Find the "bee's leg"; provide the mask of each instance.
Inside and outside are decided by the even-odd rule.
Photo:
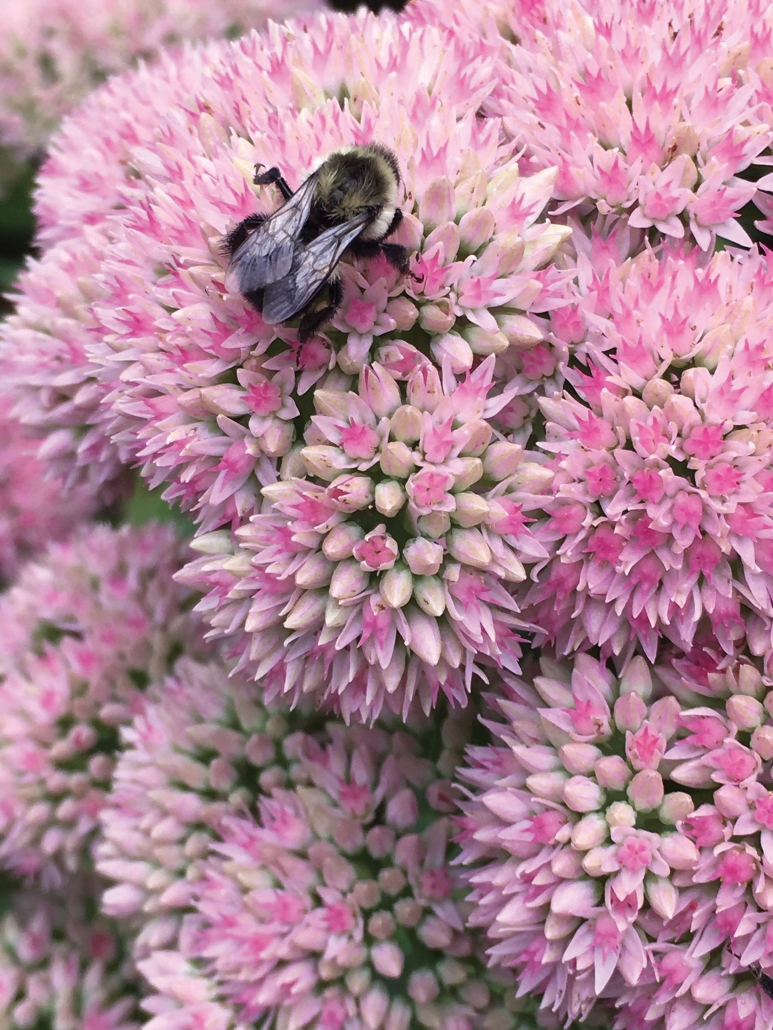
[[[263,166],[257,164],[253,181],[257,185],[276,185],[286,202],[293,196],[293,192],[282,175],[278,167],[273,167],[262,173],[257,170]]]
[[[301,342],[307,342],[323,324],[331,319],[343,301],[343,285],[338,279],[329,281],[327,285],[328,293],[328,303],[324,308],[308,311],[302,317],[298,331],[298,337]]]
[[[266,215],[257,213],[247,217],[223,237],[222,248],[223,253],[231,257],[238,248],[246,239],[251,232],[266,220]]]

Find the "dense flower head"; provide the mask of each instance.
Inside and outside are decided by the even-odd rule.
[[[118,448],[110,441],[99,405],[102,392],[97,384],[84,378],[83,369],[88,363],[88,349],[98,328],[89,308],[99,290],[94,278],[99,268],[106,237],[99,229],[83,226],[81,236],[62,241],[38,259],[31,259],[16,284],[15,309],[0,325],[0,369],[14,417],[31,438],[25,449],[44,472],[56,477],[65,488],[65,505],[73,503],[69,497],[86,496],[94,506],[112,503],[124,492],[122,481],[125,471]]]
[[[148,684],[164,676],[181,651],[202,652],[201,625],[189,611],[188,593],[171,578],[186,554],[170,528],[151,525],[142,529],[85,528],[66,543],[54,544],[39,560],[24,567],[15,585],[0,598],[0,843],[0,862],[22,875],[42,874],[47,882],[56,882],[63,869],[77,870],[91,844],[112,771],[120,726],[130,720]]]
[[[0,581],[10,581],[18,570],[22,562],[52,542],[65,536],[94,513],[94,501],[90,492],[83,487],[64,493],[63,481],[49,476],[47,467],[36,455],[37,445],[26,437],[23,426],[12,414],[12,399],[3,392],[0,396]]]
[[[204,857],[225,816],[242,812],[255,790],[267,789],[284,779],[281,744],[300,714],[290,718],[285,710],[261,706],[256,685],[229,675],[221,663],[204,664],[184,656],[175,664],[172,675],[150,687],[132,721],[121,729],[122,745],[112,774],[110,789],[100,813],[101,833],[96,849],[98,871],[115,883],[106,890],[101,907],[111,916],[134,923],[136,930],[135,955],[175,945],[181,915],[190,897],[189,868]]]
[[[572,0],[509,0],[500,2],[458,4],[449,15],[454,22],[499,43],[502,62],[501,87],[486,103],[485,112],[503,115],[508,132],[524,147],[524,168],[558,168],[553,214],[567,214],[578,229],[609,228],[622,221],[637,231],[628,240],[635,249],[644,238],[689,238],[705,250],[713,249],[717,236],[748,247],[750,240],[739,215],[750,200],[768,217],[773,210],[769,195],[773,179],[748,170],[770,164],[771,124],[770,52],[773,41],[773,20],[766,0]],[[406,16],[413,24],[427,24],[447,12],[436,0],[418,0],[407,7]],[[769,220],[759,226],[770,233]]]
[[[0,886],[2,913],[0,917],[0,1021],[7,1030],[26,1030],[32,1026],[43,1030],[71,1030],[76,1027],[104,1030],[134,1030],[140,1023],[138,1005],[139,985],[116,924],[97,915],[99,883],[94,877],[69,877],[65,889],[54,895],[21,884],[4,877]]]
[[[263,736],[244,752],[273,760],[256,775],[253,767],[231,762],[231,789],[241,794],[241,805],[206,828],[213,836],[208,852],[200,849],[177,900],[188,906],[176,949],[158,949],[138,964],[158,994],[144,1004],[154,1017],[149,1027],[248,1024],[269,1019],[280,1028],[308,1026],[364,1028],[421,1026],[508,1027],[514,1025],[507,977],[491,976],[476,953],[474,940],[464,927],[464,909],[458,905],[459,874],[450,864],[450,814],[455,807],[449,778],[469,733],[469,722],[453,716],[431,730],[348,727],[332,723],[314,732],[297,731],[278,743]],[[182,792],[178,790],[177,821],[195,822],[194,798],[210,798],[203,785],[189,789],[189,815],[183,815]],[[239,754],[237,745],[221,730],[221,747]],[[157,791],[172,805],[170,789]],[[161,744],[156,760],[165,761]]]
[[[616,1030],[660,1030],[680,1026],[763,1030],[771,1024],[773,1002],[752,986],[751,966],[772,963],[770,835],[773,795],[769,764],[773,753],[772,683],[747,659],[691,677],[697,667],[677,656],[654,668],[638,655],[618,673],[585,653],[563,664],[543,657],[540,670],[527,681],[506,675],[489,746],[471,748],[460,776],[468,791],[459,836],[475,909],[468,922],[487,928],[492,963],[518,969],[519,991],[543,994],[542,1006],[573,1018],[585,1014],[599,996],[617,1004]]]
[[[540,401],[545,420],[539,446],[552,456],[553,498],[546,507],[547,518],[530,527],[536,538],[555,555],[539,571],[522,604],[523,613],[566,653],[590,643],[619,654],[637,640],[653,660],[660,640],[666,637],[686,652],[706,629],[729,655],[746,640],[754,655],[770,651],[773,620],[771,465],[773,365],[773,284],[770,254],[717,254],[710,261],[680,250],[658,258],[647,252],[619,267],[610,262],[599,272],[581,261],[578,313],[586,328],[565,371],[566,389]]]
[[[269,694],[288,694],[293,702],[306,695],[338,706],[347,717],[376,718],[383,705],[406,716],[416,698],[428,713],[441,691],[454,703],[465,706],[478,661],[515,668],[519,652],[517,608],[507,587],[526,579],[524,565],[548,556],[529,531],[529,510],[546,502],[539,495],[551,478],[539,464],[525,459],[524,449],[495,433],[487,419],[507,402],[508,394],[492,394],[494,359],[492,355],[472,373],[457,377],[446,362],[442,376],[426,358],[399,376],[375,362],[361,370],[357,391],[317,389],[304,447],[287,463],[298,475],[287,475],[262,491],[272,507],[237,530],[234,552],[228,531],[201,536],[194,545],[206,555],[181,573],[183,581],[205,588],[216,584],[199,606],[219,632],[236,639],[232,649]]]
[[[548,265],[569,230],[537,220],[552,191],[552,171],[522,179],[512,145],[503,145],[500,120],[478,118],[479,104],[496,86],[496,61],[474,37],[401,25],[393,18],[362,13],[354,17],[330,14],[209,48],[176,76],[169,58],[159,70],[159,101],[140,103],[153,84],[153,70],[115,81],[68,125],[42,175],[38,204],[44,241],[66,241],[84,220],[108,239],[91,249],[99,266],[89,278],[93,291],[82,353],[70,364],[67,394],[84,400],[83,423],[99,426],[107,448],[140,465],[153,486],[168,481],[167,500],[178,500],[208,528],[240,521],[260,507],[260,487],[275,478],[277,464],[305,430],[306,395],[333,376],[337,387],[387,347],[395,363],[410,363],[418,352],[464,372],[494,352],[524,392],[533,391],[550,370],[541,314],[564,301],[566,276]],[[394,239],[412,251],[412,275],[402,277],[382,259],[342,265],[346,300],[329,328],[303,345],[289,326],[268,326],[239,294],[226,293],[223,236],[247,215],[277,206],[273,191],[252,186],[255,163],[279,166],[295,188],[321,159],[341,146],[383,140],[396,152],[403,178],[400,202],[405,218]],[[50,401],[46,378],[51,370],[41,353],[38,377],[29,385],[17,374],[29,426]],[[80,171],[85,133],[104,138],[105,176]],[[86,467],[76,425],[64,421],[59,442],[61,461]],[[14,353],[14,327],[6,332],[6,352]],[[56,411],[37,430],[51,435]],[[54,338],[50,343],[53,363],[62,351]]]
[[[752,165],[768,165],[771,140],[769,59],[773,28],[769,6],[762,0],[669,2],[630,0],[560,3],[551,0],[539,6],[539,17],[526,18],[517,42],[505,45],[503,88],[489,108],[504,117],[505,127],[525,148],[525,168],[558,167],[554,213],[570,212],[577,225],[610,227],[620,220],[652,237],[688,238],[704,250],[712,250],[717,236],[747,247],[751,242],[739,218],[743,206],[761,196],[758,184],[741,177]],[[768,177],[760,181],[764,190],[773,185]]]
[[[0,144],[22,159],[41,150],[62,118],[109,75],[120,72],[139,59],[153,59],[162,48],[178,46],[182,41],[221,37],[265,25],[269,18],[285,18],[316,6],[313,0],[225,0],[217,4],[188,0],[66,0],[26,0],[6,8],[0,53]]]

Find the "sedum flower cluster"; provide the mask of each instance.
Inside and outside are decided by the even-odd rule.
[[[107,1030],[136,1030],[142,1024],[138,1006],[139,984],[118,925],[97,915],[100,885],[92,876],[68,878],[66,889],[56,896],[28,887],[4,877],[0,886],[2,910],[0,917],[0,1008],[5,1026],[12,1030],[23,1030],[32,1026],[49,1027],[53,1030],[67,1030],[75,1026],[101,1027]]]
[[[117,766],[114,789],[102,816],[105,837],[98,868],[118,883],[106,892],[105,903],[111,914],[139,918],[142,927],[136,943],[140,969],[157,993],[144,1002],[153,1026],[244,1025],[270,1018],[279,1026],[435,1027],[449,1021],[457,1027],[511,1027],[521,1006],[510,989],[512,977],[489,974],[465,923],[459,870],[451,864],[454,800],[450,777],[459,762],[473,720],[453,714],[434,726],[349,727],[296,713],[282,717],[257,703],[255,685],[247,682],[228,696],[212,667],[182,662],[125,733],[126,749]]]
[[[163,676],[181,651],[200,651],[201,626],[189,610],[188,592],[171,578],[185,552],[171,528],[151,525],[141,530],[96,528],[81,531],[65,543],[52,545],[39,561],[26,565],[15,584],[0,600],[0,863],[18,874],[57,883],[65,871],[72,874],[88,864],[88,854],[111,777],[120,726],[130,721],[148,685]]]
[[[6,12],[0,55],[0,145],[12,153],[16,161],[40,154],[62,119],[111,74],[122,71],[139,60],[153,59],[167,48],[181,49],[183,42],[221,37],[264,26],[269,19],[279,20],[314,8],[307,0],[277,4],[258,0],[226,0],[215,5],[179,0],[89,0],[73,4],[72,0],[38,0],[10,4]]]
[[[713,670],[676,657],[654,667],[637,655],[616,674],[591,655],[580,654],[570,662],[544,659],[529,680],[506,676],[492,728],[493,744],[471,748],[460,776],[469,798],[463,805],[460,839],[475,908],[469,924],[486,927],[493,944],[488,952],[494,965],[518,969],[520,990],[543,993],[544,1003],[572,1018],[585,1015],[599,997],[617,999],[616,1029],[688,1026],[763,1028],[773,1014],[773,1003],[750,989],[749,967],[770,964],[773,869],[770,864],[770,759],[773,754],[773,696],[769,680],[748,660]]]
[[[773,279],[770,247],[773,138],[771,11],[759,0],[503,0],[445,10],[434,0],[415,0],[404,13],[311,14],[231,40],[222,31],[248,23],[230,3],[211,13],[222,38],[164,53],[95,90],[52,139],[35,188],[38,253],[19,278],[0,337],[8,481],[0,575],[17,578],[0,600],[0,863],[19,880],[19,906],[0,918],[0,1025],[154,1030],[531,1030],[581,1026],[633,1030],[770,1030],[773,1006],[758,973],[773,970],[773,477]],[[405,275],[380,255],[339,261],[343,302],[310,338],[299,339],[299,316],[273,325],[229,284],[227,242],[240,222],[284,203],[277,186],[255,184],[256,169],[277,167],[293,191],[335,150],[377,141],[395,152],[401,221],[390,239],[410,256]],[[188,523],[192,552],[168,528],[130,528],[138,476]],[[152,30],[139,6],[116,69],[166,39],[173,7],[154,7]],[[113,962],[80,932],[98,903],[123,940]],[[76,54],[50,20],[45,65],[67,96],[64,53]],[[174,39],[210,33],[191,6]],[[60,914],[87,882],[86,916]],[[89,524],[102,511],[120,528]]]

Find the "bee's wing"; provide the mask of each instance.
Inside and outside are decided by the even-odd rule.
[[[309,217],[318,176],[315,172],[301,185],[291,198],[254,229],[232,255],[225,281],[226,289],[230,292],[246,293],[263,288],[287,275],[291,270],[298,235]]]
[[[368,214],[364,213],[355,218],[330,228],[305,245],[297,247],[290,272],[282,279],[267,285],[264,295],[262,317],[266,323],[272,325],[282,322],[302,310],[312,299],[328,279],[348,246],[355,240],[369,220]]]

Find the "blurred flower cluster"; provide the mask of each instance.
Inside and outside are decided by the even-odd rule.
[[[758,981],[773,965],[773,219],[773,14],[763,0],[503,0],[455,5],[415,0],[403,12],[340,14],[230,3],[209,11],[127,4],[19,22],[2,73],[26,82],[5,145],[46,150],[34,191],[38,251],[18,277],[0,336],[3,429],[0,642],[0,908],[0,1025],[68,1030],[246,1030],[531,1030],[586,1026],[630,1030],[770,1030],[773,1002]],[[400,172],[393,242],[408,252],[407,273],[378,253],[339,261],[342,302],[313,333],[300,333],[298,316],[274,324],[231,285],[227,241],[284,202],[265,169],[277,168],[293,192],[335,151],[376,141],[392,150]],[[149,56],[88,95],[47,142],[51,128],[97,78]],[[132,524],[149,490],[168,523]],[[313,242],[314,219],[291,244],[296,256]]]

